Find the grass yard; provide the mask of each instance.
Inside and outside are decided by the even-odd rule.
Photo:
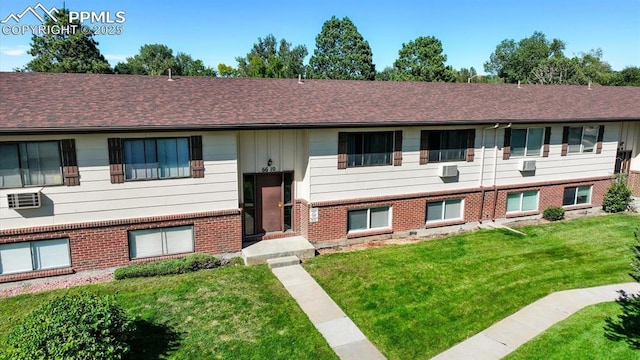
[[[355,252],[338,253],[319,257],[305,263],[305,267],[369,338],[390,359],[407,359],[430,358],[534,301],[552,292],[574,288],[633,281],[628,275],[632,256],[629,247],[634,243],[633,232],[640,224],[640,217],[627,214],[583,218],[537,226],[519,228],[527,235],[523,236],[506,230],[484,231],[462,234],[447,238],[407,245],[390,246]]]
[[[613,302],[595,305],[584,309],[576,313],[567,319],[553,326],[541,335],[530,341],[505,358],[510,360],[529,359],[544,359],[549,360],[556,359],[560,360],[569,359],[617,360],[636,359],[640,358],[640,350],[633,350],[626,343],[611,341],[604,337],[605,317],[620,313],[620,306]]]
[[[174,276],[132,279],[30,295],[24,295],[0,300],[0,349],[5,345],[4,339],[10,327],[20,322],[32,308],[62,292],[84,290],[100,294],[116,294],[117,302],[129,313],[138,317],[136,339],[132,347],[131,359],[298,359],[336,359],[335,354],[294,301],[266,266],[248,267],[240,266],[209,270]]]

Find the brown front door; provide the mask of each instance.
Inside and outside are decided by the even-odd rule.
[[[256,191],[257,195],[256,202],[257,214],[256,219],[258,232],[266,233],[271,232],[282,231],[282,208],[283,204],[282,193],[282,174],[261,174],[256,176]]]

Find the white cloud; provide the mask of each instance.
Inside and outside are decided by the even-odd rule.
[[[25,45],[16,45],[18,46],[8,47],[0,47],[0,53],[4,55],[11,56],[21,56],[26,54],[26,53],[30,48],[29,46]]]
[[[123,55],[109,54],[104,54],[104,56],[107,60],[118,61],[125,61],[127,57],[128,56]]]

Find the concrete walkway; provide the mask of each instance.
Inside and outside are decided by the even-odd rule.
[[[385,358],[319,285],[300,265],[292,265],[283,267],[273,268],[272,271],[303,310],[317,329],[325,338],[330,346],[342,360],[381,359]]]
[[[630,293],[640,293],[640,283],[626,283],[624,284],[610,285],[590,288],[562,291],[551,294],[529,305],[510,316],[498,322],[476,335],[458,344],[432,359],[472,359],[476,360],[491,359],[499,359],[510,353],[554,324],[565,319],[582,308],[598,303],[614,301],[619,295],[616,291],[621,290]]]

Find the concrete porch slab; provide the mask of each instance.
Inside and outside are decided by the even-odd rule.
[[[242,255],[245,265],[254,265],[266,263],[268,259],[290,256],[296,256],[301,260],[311,258],[315,256],[316,249],[307,239],[302,236],[284,238],[269,240],[264,240],[242,249]]]

